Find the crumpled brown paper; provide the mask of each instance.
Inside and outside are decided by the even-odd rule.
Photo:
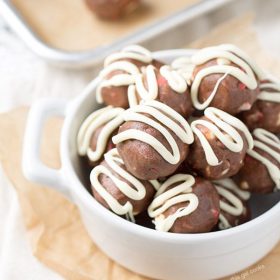
[[[147,278],[134,274],[110,260],[106,255],[102,253],[89,237],[82,224],[77,208],[57,192],[51,189],[31,183],[24,178],[21,169],[22,142],[28,108],[20,108],[9,113],[0,115],[0,159],[6,174],[16,189],[22,210],[25,226],[30,238],[30,243],[34,254],[41,262],[62,275],[67,280],[147,280]],[[276,61],[266,56],[259,46],[253,32],[248,26],[251,20],[246,17],[242,20],[234,21],[217,29],[207,38],[194,43],[193,46],[199,47],[211,44],[226,42],[236,43],[252,54],[259,54],[254,56],[260,63],[280,76],[280,68]],[[280,244],[268,256],[252,267],[234,277],[227,279],[251,279],[258,280],[279,278],[280,256]],[[42,157],[45,163],[56,168],[60,167],[59,152],[59,135],[62,123],[62,119],[54,118],[47,123],[44,134],[44,140],[42,144]],[[227,35],[229,30],[235,30],[239,35],[239,40]],[[274,69],[275,65],[279,69]]]
[[[57,192],[51,189],[31,183],[24,178],[21,169],[22,142],[26,119],[28,111],[27,108],[21,108],[9,113],[0,115],[0,130],[6,133],[1,133],[0,140],[0,159],[6,174],[16,189],[22,210],[25,226],[30,238],[31,245],[34,255],[45,264],[62,275],[67,279],[74,280],[84,280],[88,279],[99,280],[117,279],[122,280],[131,279],[135,280],[146,279],[128,271],[116,264],[100,251],[92,241],[83,227],[77,208]],[[55,118],[47,122],[44,135],[44,140],[42,144],[42,157],[45,163],[56,168],[60,167],[59,152],[59,136],[62,120]]]

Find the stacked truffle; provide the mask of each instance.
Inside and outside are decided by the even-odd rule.
[[[280,83],[262,70],[244,52],[232,45],[220,45],[199,50],[194,55],[177,59],[168,65],[154,59],[149,51],[139,46],[130,46],[106,58],[103,69],[98,76],[99,84],[96,90],[96,100],[105,107],[94,112],[84,120],[77,137],[79,155],[86,158],[89,165],[93,168],[89,176],[93,195],[98,202],[116,214],[138,224],[149,225],[159,231],[179,233],[201,233],[230,228],[249,221],[251,217],[248,201],[251,193],[270,193],[280,188],[280,141],[274,133],[280,133]]]

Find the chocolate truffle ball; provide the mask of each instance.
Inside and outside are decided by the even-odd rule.
[[[190,167],[201,176],[211,180],[214,180],[229,177],[237,173],[243,165],[243,161],[247,150],[253,148],[253,139],[246,126],[238,119],[216,108],[208,107],[204,113],[205,116],[194,121],[191,124],[195,136],[193,144],[190,147],[190,152],[187,160]]]
[[[106,152],[115,147],[115,146],[112,142],[112,136],[116,134],[120,125],[123,121],[121,115],[124,109],[120,108],[113,108],[110,106],[103,108],[96,111],[91,114],[85,119],[80,128],[77,137],[77,141],[78,151],[79,155],[87,158],[90,165],[94,166],[98,164],[103,160],[103,156]]]
[[[276,134],[280,133],[280,81],[276,82],[270,81],[265,81],[260,84],[260,94],[257,100],[249,111],[243,112],[240,117],[248,127],[250,130],[254,130],[256,128],[262,128]]]
[[[101,18],[108,20],[117,20],[119,19],[129,12],[133,10],[139,5],[140,1],[141,0],[85,0],[85,1],[87,5],[95,14]]]
[[[95,167],[92,171],[90,175],[92,190],[95,199],[105,207],[120,216],[126,216],[127,219],[134,222],[134,216],[146,210],[153,197],[155,190],[154,182],[139,180],[129,173],[118,154],[116,149],[113,149],[106,154],[105,155],[105,160],[101,162],[101,164]]]
[[[153,201],[149,207],[148,210],[149,215],[154,219],[156,230],[177,233],[200,233],[209,232],[214,228],[218,221],[220,212],[219,201],[219,196],[215,188],[212,183],[201,178],[185,174],[176,174],[168,179],[158,190]]]
[[[222,230],[234,227],[242,224],[249,221],[251,218],[251,212],[249,206],[247,202],[250,197],[250,193],[242,190],[236,185],[232,179],[224,179],[218,180],[213,182],[217,190],[220,197],[220,208],[221,210],[219,218],[218,229]]]
[[[253,131],[254,143],[254,150],[248,151],[244,161],[244,165],[238,173],[234,178],[237,183],[241,189],[255,193],[261,193],[266,194],[280,189],[280,142],[279,138],[275,135],[263,129],[256,129]]]
[[[188,146],[193,140],[193,135],[188,123],[184,118],[171,108],[160,102],[152,100],[131,108],[127,110],[123,115],[125,122],[120,126],[118,134],[113,137],[113,141],[116,145],[119,153],[128,171],[138,178],[144,180],[152,180],[167,176],[173,173],[186,158],[189,150]]]
[[[202,110],[209,106],[218,108],[224,111],[234,115],[242,111],[249,110],[259,94],[259,81],[256,74],[261,70],[239,49],[232,45],[221,45],[219,46],[206,48],[201,50],[194,54],[192,58],[193,63],[196,65],[193,74],[193,81],[191,89],[191,93],[193,104],[196,109]]]
[[[104,64],[104,69],[100,72],[99,76],[100,82],[97,88],[96,93],[97,102],[102,103],[116,107],[120,107],[125,109],[129,108],[128,89],[130,85],[134,85],[136,76],[141,74],[141,69],[146,66],[150,64],[156,67],[160,67],[162,63],[153,59],[151,53],[146,49],[142,47],[138,46],[130,46],[117,53],[114,53],[106,58]]]
[[[148,100],[152,99],[157,100],[169,106],[184,117],[187,118],[191,115],[194,110],[193,108],[191,99],[187,82],[181,74],[171,68],[170,66],[166,65],[161,66],[160,69],[150,65],[143,69],[143,74],[137,76],[136,80],[135,93],[138,100]],[[138,103],[135,100],[134,104]]]

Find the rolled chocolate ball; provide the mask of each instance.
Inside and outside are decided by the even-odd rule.
[[[259,77],[263,75],[262,71],[243,51],[232,45],[220,45],[203,49],[194,54],[192,61],[195,65],[193,76],[193,82],[191,88],[191,93],[193,104],[196,109],[203,110],[209,106],[218,108],[233,115],[234,115],[242,111],[250,110],[253,104],[256,100],[259,93]]]
[[[190,147],[190,152],[187,158],[188,165],[201,176],[211,180],[215,180],[229,177],[237,173],[243,165],[243,161],[247,150],[253,148],[253,140],[251,135],[246,126],[238,119],[216,108],[208,107],[204,113],[205,116],[194,121],[191,124],[195,136],[193,144]]]
[[[98,164],[103,160],[103,156],[106,152],[115,147],[115,146],[112,142],[112,136],[116,134],[119,127],[123,121],[121,115],[124,109],[120,108],[113,108],[110,106],[106,107],[98,110],[89,115],[83,122],[79,130],[77,137],[77,143],[78,151],[79,155],[87,158],[90,165],[94,166]]]
[[[140,1],[141,0],[85,0],[86,3],[89,9],[90,9],[99,17],[103,19],[110,20],[117,20],[124,16],[126,14],[132,11],[139,5]]]
[[[218,229],[222,230],[234,227],[242,224],[249,221],[251,218],[251,212],[249,206],[247,202],[250,197],[250,193],[242,190],[236,185],[232,179],[227,178],[227,179],[218,180],[213,182],[213,183],[217,190],[220,197],[220,208],[221,210],[219,218]]]
[[[144,180],[152,180],[167,176],[175,172],[178,167],[186,158],[189,150],[188,146],[193,140],[193,135],[188,123],[184,118],[171,108],[160,102],[154,101],[148,101],[143,104],[135,106],[127,110],[123,115],[125,122],[119,129],[118,134],[113,137],[113,141],[116,145],[119,153],[128,171],[138,178]]]
[[[139,180],[129,173],[120,158],[116,149],[113,149],[105,154],[105,160],[101,162],[101,164],[95,167],[90,174],[90,179],[92,187],[92,191],[95,198],[102,205],[116,214],[121,216],[125,216],[128,220],[135,222],[134,216],[146,210],[154,195],[155,189],[159,184],[155,181],[149,181]]]
[[[244,162],[243,166],[238,173],[234,178],[237,183],[241,189],[251,192],[256,193],[261,193],[266,194],[280,189],[280,142],[279,138],[275,135],[263,129],[256,129],[253,131],[254,143],[254,149],[247,152]]]
[[[219,200],[219,196],[215,188],[212,183],[201,178],[185,174],[176,174],[165,181],[158,190],[153,201],[148,209],[149,216],[155,219],[154,220],[156,230],[177,233],[201,233],[210,232],[216,225],[218,221],[220,212]]]
[[[141,69],[146,66],[150,64],[156,67],[160,67],[162,63],[153,59],[151,52],[144,48],[139,46],[129,46],[125,48],[121,51],[117,53],[112,54],[105,59],[104,65],[104,69],[100,72],[99,76],[100,82],[97,88],[96,93],[96,98],[98,103],[102,103],[116,107],[120,107],[125,109],[129,108],[128,90],[129,86],[135,84],[135,77],[141,74]]]
[[[280,133],[280,81],[272,81],[266,80],[268,81],[263,81],[260,85],[260,94],[257,100],[249,111],[243,112],[240,117],[243,121],[248,127],[251,131],[257,128],[262,128],[268,131],[276,134]]]

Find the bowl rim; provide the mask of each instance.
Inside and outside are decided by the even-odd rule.
[[[190,242],[201,242],[214,240],[239,234],[256,227],[270,219],[276,218],[276,216],[280,214],[280,201],[266,212],[246,223],[226,230],[206,233],[184,234],[178,233],[162,232],[132,223],[111,212],[96,201],[86,189],[78,177],[71,161],[69,145],[69,137],[71,125],[77,112],[85,99],[93,91],[89,92],[85,89],[81,94],[72,101],[70,103],[67,108],[65,120],[62,128],[60,149],[62,166],[61,170],[66,184],[70,191],[71,195],[78,196],[87,208],[101,216],[105,219],[110,221],[114,226],[121,228],[125,231],[151,239],[171,242],[175,243]],[[169,57],[190,56],[195,50],[193,49],[176,49],[172,50],[166,50],[154,52],[153,56],[155,59],[164,60]],[[99,81],[97,77],[92,82],[95,88]],[[280,225],[280,223],[272,227],[271,230]],[[75,198],[72,199],[76,202]]]

